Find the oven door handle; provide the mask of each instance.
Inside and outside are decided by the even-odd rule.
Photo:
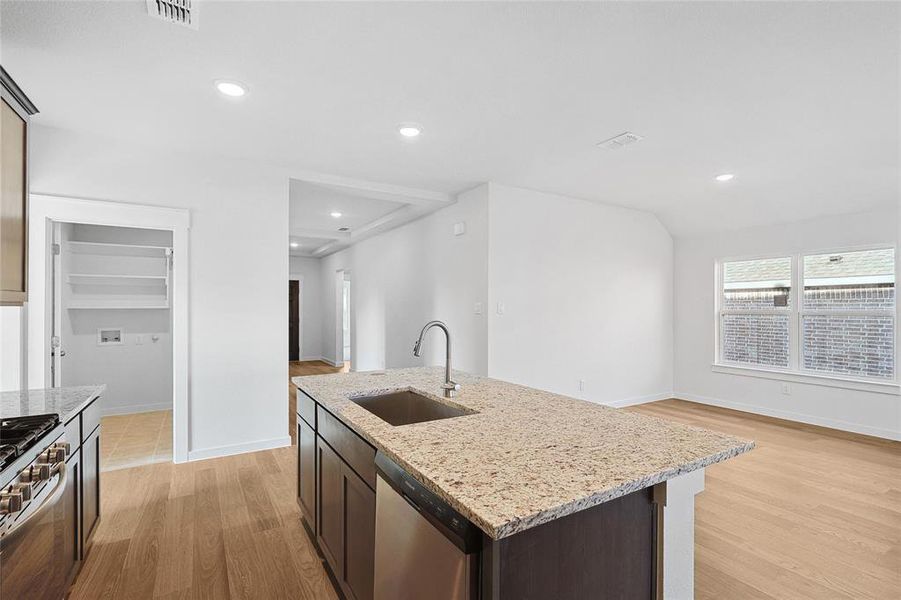
[[[26,517],[21,521],[15,524],[6,532],[5,536],[10,536],[20,529],[32,520],[40,515],[47,509],[53,506],[64,492],[66,487],[68,476],[68,469],[64,462],[59,462],[58,467],[59,479],[56,486],[49,496],[47,496],[42,504],[33,512]]]

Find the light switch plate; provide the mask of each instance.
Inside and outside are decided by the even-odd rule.
[[[483,311],[483,307],[481,302],[476,302],[474,305],[474,314],[479,315],[481,315]]]
[[[453,232],[455,236],[459,236],[465,234],[466,230],[466,223],[461,221],[454,224],[453,228]]]
[[[503,302],[498,302],[497,304],[496,311],[498,315],[503,315],[505,312],[505,306]]]

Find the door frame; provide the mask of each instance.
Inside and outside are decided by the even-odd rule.
[[[189,450],[190,413],[189,375],[189,246],[190,212],[186,209],[153,206],[40,194],[30,194],[29,217],[28,306],[27,316],[28,332],[28,380],[32,387],[52,387],[50,376],[50,336],[53,322],[48,322],[53,306],[50,288],[47,284],[52,256],[48,252],[52,238],[51,222],[56,221],[85,224],[167,230],[172,232],[173,261],[170,299],[171,297],[173,352],[173,458],[176,463],[187,462]]]

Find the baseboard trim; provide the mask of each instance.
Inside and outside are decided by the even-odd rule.
[[[673,397],[684,400],[755,414],[787,420],[853,433],[897,441],[901,441],[901,432],[894,430],[863,425],[801,413],[768,408],[755,405],[725,400],[683,392],[674,392]]]
[[[173,406],[172,403],[158,403],[154,404],[148,404],[125,406],[114,406],[101,408],[101,416],[109,416],[122,415],[167,410],[172,410]]]
[[[290,446],[291,442],[290,435],[281,437],[234,445],[216,447],[197,450],[192,450],[188,452],[188,461],[196,461],[228,456],[271,449]]]
[[[663,392],[644,396],[623,399],[602,403],[615,408],[620,408],[654,402],[672,398],[674,394],[671,392]]]
[[[312,356],[310,357],[304,357],[300,358],[298,362],[311,362],[316,361],[323,362],[330,365],[330,366],[337,367],[343,366],[343,363],[336,363],[330,359],[323,356]]]

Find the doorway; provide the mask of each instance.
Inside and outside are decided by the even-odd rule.
[[[350,314],[351,296],[351,285],[349,272],[345,270],[342,291],[342,303],[343,307],[342,314],[342,334],[343,356],[343,364],[351,364],[351,318]]]
[[[164,230],[52,221],[50,286],[52,298],[51,373],[53,387],[67,387],[105,383],[106,389],[100,399],[103,433],[100,458],[100,470],[110,471],[172,460],[173,357],[170,285],[173,232]]]
[[[161,334],[167,320],[157,313],[152,328],[161,329],[154,333],[148,325],[141,342],[145,345],[168,346],[171,350],[169,389],[172,409],[168,417],[155,422],[136,425],[134,430],[149,433],[159,424],[161,434],[155,437],[160,452],[168,451],[175,463],[187,462],[189,453],[188,322],[189,212],[182,209],[34,194],[30,196],[29,235],[30,243],[28,277],[30,283],[28,320],[28,386],[33,387],[51,387],[64,383],[66,364],[50,368],[54,358],[54,312],[53,285],[61,291],[70,280],[83,287],[78,298],[87,304],[109,302],[100,308],[80,308],[85,313],[91,310],[159,310],[164,297],[168,303],[168,341]],[[160,243],[127,243],[123,240],[90,241],[80,249],[89,250],[84,267],[105,262],[107,271],[70,272],[65,280],[54,275],[54,223],[67,223],[89,229],[101,226],[167,234],[170,251],[168,258],[141,256],[145,252],[153,254],[163,252]],[[93,344],[129,340],[128,328],[121,322],[105,322],[101,327],[91,326]],[[151,258],[158,263],[168,263],[166,274],[133,272],[125,264],[136,258]],[[147,370],[129,368],[127,374],[139,380]],[[114,256],[125,245],[150,248],[126,248],[126,258]],[[64,351],[65,338],[56,346]],[[134,301],[126,306],[117,303],[126,300]],[[143,326],[131,331],[136,335]]]
[[[338,270],[335,274],[335,326],[333,358],[329,357],[335,367],[344,367],[348,370],[352,369],[353,312],[353,301],[351,279],[351,272],[347,270]]]
[[[289,280],[288,290],[289,300],[288,305],[289,309],[288,314],[289,348],[289,361],[296,361],[300,360],[300,350],[301,346],[300,331],[300,280]]]

